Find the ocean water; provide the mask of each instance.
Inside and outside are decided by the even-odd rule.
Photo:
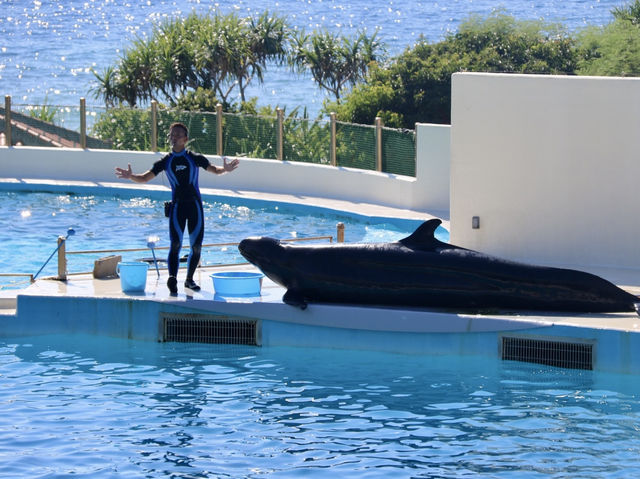
[[[1,0],[0,8],[0,94],[12,96],[13,103],[19,105],[34,105],[43,104],[78,107],[80,97],[85,97],[89,106],[103,106],[90,91],[95,84],[92,68],[100,72],[114,63],[134,38],[147,36],[156,22],[195,11],[205,13],[216,9],[222,13],[234,12],[242,16],[258,14],[267,10],[285,15],[296,28],[308,30],[326,29],[348,35],[362,29],[372,33],[378,29],[378,35],[390,55],[395,55],[414,44],[421,35],[431,41],[437,41],[449,32],[456,30],[459,23],[473,14],[487,15],[498,8],[519,19],[539,19],[562,23],[572,32],[590,25],[604,25],[612,20],[611,9],[622,4],[622,0],[514,0],[507,2],[488,0],[383,0],[372,2],[368,0],[246,0],[224,1],[182,0]],[[264,85],[253,84],[248,94],[259,98],[259,105],[283,106],[289,111],[296,107],[305,108],[314,118],[322,107],[324,93],[316,87],[310,78],[293,75],[286,68],[272,68],[267,71]]]

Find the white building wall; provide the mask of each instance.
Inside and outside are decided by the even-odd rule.
[[[452,85],[451,200],[451,242],[462,246],[514,259],[540,263],[578,267],[598,273],[609,270],[623,270],[624,279],[612,271],[605,277],[627,283],[640,280],[640,201],[637,196],[640,173],[640,79],[460,73],[454,75]],[[479,216],[480,229],[472,229],[473,216]]]
[[[437,214],[448,219],[450,203],[450,154],[451,130],[450,125],[416,124],[416,150],[417,154],[416,175],[418,181],[414,190],[413,205],[429,205],[431,214]]]

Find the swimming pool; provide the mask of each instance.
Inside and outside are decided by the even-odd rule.
[[[493,357],[422,354],[413,356],[351,350],[330,350],[319,348],[251,347],[147,342],[66,333],[59,335],[0,339],[0,445],[0,477],[64,476],[107,477],[301,477],[567,477],[635,476],[638,472],[637,456],[640,449],[638,387],[629,376],[501,361]],[[32,201],[30,209],[16,210],[25,221],[8,232],[11,221],[0,226],[6,239],[28,235],[54,223],[51,242],[71,225],[79,229],[70,249],[96,248],[106,237],[134,247],[144,245],[148,233],[162,234],[166,226],[161,213],[161,201],[137,196],[107,197],[102,208],[102,196],[49,194]],[[333,235],[336,218],[347,223],[347,241],[384,241],[407,234],[396,225],[382,226],[376,221],[362,220],[361,237],[349,236],[358,228],[350,225],[351,216],[328,214],[327,227]],[[222,210],[238,208],[247,217],[260,207],[272,207],[289,219],[296,235],[304,234],[298,226],[305,211],[291,205],[242,205],[230,200]],[[250,233],[280,236],[281,219],[252,219]],[[94,228],[83,239],[79,225],[107,224],[106,229]],[[85,323],[97,320],[78,312],[78,297],[70,311]],[[309,222],[321,225],[326,211],[315,211]],[[216,220],[210,230],[226,220],[222,212],[208,214]],[[73,214],[65,207],[50,209],[57,202],[76,204]],[[451,342],[451,335],[433,334],[434,341]],[[44,242],[36,237],[33,251],[41,250]],[[141,303],[124,298],[110,303]],[[22,311],[20,323],[34,310]],[[289,327],[286,335],[300,334]],[[117,320],[106,315],[100,321]],[[69,226],[68,218],[79,219]]]
[[[182,477],[347,477],[351,478],[438,477],[635,477],[640,471],[640,408],[638,383],[624,376],[458,356],[409,356],[351,351],[156,343],[65,335],[0,341],[0,477]]]
[[[155,197],[140,193],[122,194],[115,196],[107,194],[73,194],[65,193],[0,191],[2,210],[0,217],[0,271],[15,273],[35,273],[56,247],[57,236],[64,235],[71,226],[76,232],[67,243],[67,251],[145,248],[148,236],[157,235],[160,239],[158,246],[168,246],[168,229],[162,205],[166,195]],[[233,198],[204,196],[205,222],[205,244],[237,242],[250,235],[262,235],[284,238],[335,235],[337,222],[345,223],[345,240],[351,242],[367,242],[390,241],[404,237],[419,225],[420,221],[372,219],[360,216],[309,207],[263,201],[244,202]],[[202,260],[203,265],[245,262],[235,247],[204,248]],[[92,271],[94,261],[105,254],[90,255],[69,255],[67,259],[69,272]],[[123,254],[123,260],[132,260],[150,256],[149,251]],[[39,276],[57,275],[55,257]],[[448,240],[448,233],[440,227],[439,234],[441,239]],[[166,258],[166,251],[158,251],[159,258]],[[184,244],[189,245],[187,236]]]

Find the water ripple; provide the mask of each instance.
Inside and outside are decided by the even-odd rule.
[[[267,475],[290,477],[301,475],[359,477],[463,477],[467,476],[560,477],[636,476],[640,471],[636,458],[640,450],[640,411],[637,382],[615,376],[461,357],[409,357],[359,352],[144,343],[105,338],[57,336],[0,343],[0,477],[26,477],[60,473],[99,478],[118,474],[130,477],[255,477]]]
[[[149,236],[156,235],[161,238],[157,246],[168,246],[168,231],[161,200],[144,197],[119,197],[71,195],[48,193],[20,193],[0,191],[0,201],[3,205],[0,221],[0,270],[13,273],[36,272],[56,247],[58,236],[65,234],[68,228],[73,227],[77,233],[67,243],[67,251],[145,248]],[[345,223],[345,241],[392,241],[406,236],[409,231],[387,223],[369,225],[366,220],[339,214],[317,213],[310,209],[281,205],[275,208],[267,203],[252,208],[236,203],[205,200],[205,233],[204,244],[238,242],[248,236],[262,235],[283,238],[290,237],[291,231],[305,231],[297,236],[318,236],[335,235],[337,222]],[[235,247],[203,249],[202,265],[240,262],[244,261]],[[89,255],[68,255],[68,271],[92,271],[94,261],[105,254]],[[123,260],[136,260],[151,253],[123,253]],[[54,275],[58,271],[54,259],[41,275]]]

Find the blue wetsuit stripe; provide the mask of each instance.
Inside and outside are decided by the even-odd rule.
[[[198,243],[198,237],[203,234],[203,210],[202,206],[200,202],[198,202],[198,206],[195,210],[196,216],[196,225],[190,233],[190,244],[192,245]]]
[[[171,245],[169,250],[167,259],[169,272],[169,276],[177,276],[177,273],[179,265],[179,251],[180,251],[183,239],[183,226],[181,229],[178,217],[179,204],[175,200],[174,202],[171,215],[169,221],[169,228]]]
[[[166,171],[167,177],[171,186],[171,199],[174,203],[176,200],[176,191],[178,187],[178,178],[176,178],[176,175],[171,168],[171,163],[173,163],[173,159],[175,155],[174,156],[173,152],[167,161]]]
[[[203,209],[201,201],[197,199],[195,208],[193,208],[189,221],[193,221],[193,213],[195,213],[195,226],[189,235],[190,245],[191,246],[188,261],[188,269],[187,276],[192,277],[199,262],[201,253],[200,249],[203,239],[204,232]]]

